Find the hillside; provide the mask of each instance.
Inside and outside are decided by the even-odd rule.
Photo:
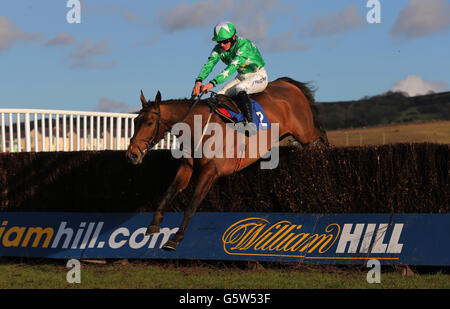
[[[357,146],[378,145],[398,143],[431,143],[450,144],[450,121],[446,121],[436,120],[438,121],[416,122],[411,122],[399,124],[380,125],[376,126],[347,129],[332,130],[326,131],[330,144],[336,146]]]
[[[371,97],[365,97],[356,101],[344,101],[320,103],[316,104],[319,111],[321,120],[326,130],[331,130],[369,126],[403,123],[415,121],[442,120],[450,120],[450,92],[436,93],[421,96],[409,97],[400,92],[388,92],[384,94]]]

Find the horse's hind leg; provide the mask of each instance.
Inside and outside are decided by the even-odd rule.
[[[287,147],[301,149],[302,147],[302,146],[301,142],[296,139],[291,135],[287,135],[289,136],[282,137],[280,140],[279,147]]]
[[[308,148],[312,146],[316,146],[317,142],[321,141],[322,135],[321,137],[321,132],[316,128],[315,127],[311,128],[308,129],[310,130],[302,130],[298,128],[293,127],[291,133],[292,137],[300,144],[296,146],[302,149],[304,148]]]
[[[163,219],[166,206],[175,198],[177,194],[184,190],[188,185],[192,175],[193,169],[193,159],[187,160],[182,161],[175,177],[165,194],[162,200],[158,206],[154,214],[153,219],[149,226],[148,226],[146,234],[160,233],[160,224]]]
[[[189,222],[195,213],[198,207],[206,195],[210,190],[212,186],[218,177],[214,167],[212,167],[207,169],[203,168],[199,174],[193,196],[189,205],[185,210],[183,220],[177,232],[172,239],[168,241],[163,245],[162,249],[169,250],[177,250],[178,244],[180,242],[184,239],[184,235]]]

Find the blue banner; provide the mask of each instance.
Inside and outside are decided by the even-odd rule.
[[[25,212],[21,213],[3,212],[0,216],[0,256],[42,257],[49,258],[79,259],[94,258],[143,258],[166,259],[252,260],[334,264],[357,263],[364,264],[369,259],[376,259],[385,264],[434,265],[450,265],[450,214],[309,214],[275,213],[197,213],[192,219],[185,236],[177,251],[165,251],[160,248],[178,229],[183,217],[183,213],[167,213],[162,224],[160,234],[145,235],[147,226],[152,219],[153,213],[65,213]]]

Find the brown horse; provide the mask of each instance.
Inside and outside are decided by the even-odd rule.
[[[154,213],[153,219],[148,228],[147,234],[158,233],[162,222],[166,206],[171,202],[176,195],[187,187],[194,173],[195,177],[194,192],[189,204],[185,209],[183,221],[174,237],[163,245],[163,249],[170,250],[176,250],[179,242],[183,240],[188,223],[195,213],[198,207],[215,182],[219,177],[232,174],[243,169],[258,160],[267,153],[260,153],[255,156],[249,154],[249,140],[261,134],[260,130],[252,138],[244,137],[245,153],[239,152],[239,145],[234,146],[233,156],[229,157],[197,157],[193,156],[183,157],[175,177]],[[251,95],[263,108],[268,119],[271,124],[278,124],[278,134],[276,144],[269,141],[268,149],[277,145],[279,138],[291,135],[295,140],[304,145],[328,144],[327,136],[317,118],[313,93],[307,84],[284,77],[271,82],[263,92]],[[190,128],[195,127],[194,118],[202,115],[201,128],[211,123],[219,124],[226,131],[226,123],[216,114],[211,112],[210,106],[203,100],[191,110],[191,100],[172,100],[161,103],[161,95],[159,90],[153,102],[147,101],[141,91],[142,108],[139,114],[135,119],[135,131],[125,156],[132,164],[140,164],[148,151],[163,138],[165,133],[182,120]],[[213,135],[211,132],[202,135],[200,139],[204,140]],[[271,134],[271,127],[266,134]]]

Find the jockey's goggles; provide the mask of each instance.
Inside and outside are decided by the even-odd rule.
[[[230,42],[233,42],[233,38],[230,38],[225,40],[219,41],[216,42],[219,44],[226,44]]]

